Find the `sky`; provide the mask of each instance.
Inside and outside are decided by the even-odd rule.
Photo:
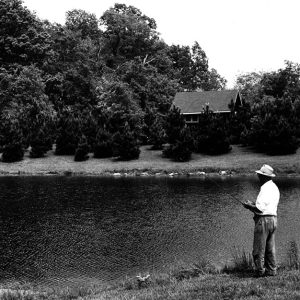
[[[284,60],[300,63],[300,40],[299,36],[300,22],[299,14],[300,0],[171,0],[44,0],[22,0],[25,6],[36,13],[39,18],[59,23],[64,25],[66,12],[73,9],[82,9],[99,17],[117,2],[128,5],[132,5],[141,10],[143,14],[155,19],[160,37],[168,44],[191,46],[197,41],[208,57],[210,68],[215,68],[227,81],[227,87],[232,89],[237,75],[250,72],[269,71],[274,71],[284,67]]]

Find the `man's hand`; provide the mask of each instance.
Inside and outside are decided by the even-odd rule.
[[[243,203],[243,206],[247,209],[254,208],[255,207],[255,203],[251,201],[247,200],[247,201]]]
[[[244,202],[243,205],[246,209],[248,209],[253,212],[253,213],[258,214],[262,213],[256,206],[254,202],[247,200],[249,201]]]

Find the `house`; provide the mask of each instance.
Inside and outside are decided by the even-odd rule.
[[[232,102],[235,110],[243,104],[241,96],[239,90],[222,90],[220,91],[212,91],[190,92],[180,92],[176,93],[173,103],[173,106],[178,107],[185,118],[186,123],[191,124],[199,122],[199,115],[203,113],[207,105],[213,113],[228,115],[230,114],[231,110],[229,106]]]

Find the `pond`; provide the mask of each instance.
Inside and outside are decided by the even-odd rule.
[[[0,260],[1,280],[20,280],[28,282],[54,284],[61,283],[68,284],[84,282],[107,282],[147,272],[163,272],[180,265],[188,265],[206,259],[218,265],[230,262],[235,248],[251,253],[253,228],[252,214],[237,201],[254,200],[259,190],[258,178],[254,177],[153,178],[53,177],[0,177],[0,223]],[[279,261],[285,261],[288,243],[293,240],[300,242],[300,224],[299,220],[300,206],[300,180],[296,178],[276,178],[275,180],[282,194],[278,209],[279,225],[277,233],[277,251]]]

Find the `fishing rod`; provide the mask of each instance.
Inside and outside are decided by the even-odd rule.
[[[232,196],[234,195],[229,194],[230,197],[236,201],[237,201],[241,204],[248,209],[250,209],[253,213],[257,214],[261,214],[261,212],[255,205],[255,203],[253,206],[248,203],[243,202],[236,197]],[[223,189],[223,187],[211,178],[210,177],[206,177],[212,182],[220,188]],[[247,208],[245,205],[245,204],[249,206]],[[250,207],[252,208],[249,208]]]
[[[206,177],[217,186],[222,189],[224,188],[214,180],[208,176]],[[236,201],[238,201],[240,204],[244,204],[244,202],[243,202],[236,197],[230,194],[229,195],[230,197]]]

